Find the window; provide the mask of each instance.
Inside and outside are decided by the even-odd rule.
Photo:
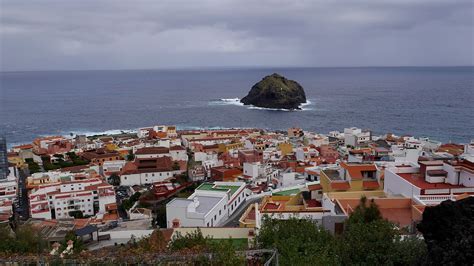
[[[221,215],[221,210],[219,210],[219,215]]]
[[[217,216],[216,214],[214,217],[214,220],[216,220]]]

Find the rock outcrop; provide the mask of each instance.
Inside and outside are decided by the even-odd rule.
[[[301,104],[306,103],[306,96],[303,87],[295,81],[286,79],[287,78],[275,73],[265,77],[259,82],[254,85],[249,92],[248,95],[241,99],[241,102],[246,105],[253,105],[259,107],[267,108],[286,109],[290,110],[301,109]]]

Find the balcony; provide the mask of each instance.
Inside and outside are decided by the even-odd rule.
[[[449,200],[455,201],[456,199],[454,195],[417,195],[413,197],[414,200],[420,204],[427,206],[433,205],[437,205],[444,201]]]

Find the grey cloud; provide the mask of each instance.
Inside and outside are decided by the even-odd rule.
[[[390,0],[384,1],[370,0],[348,1],[248,1],[215,0],[193,1],[1,1],[0,22],[1,70],[52,69],[161,68],[195,66],[258,66],[267,65],[314,66],[401,65],[473,65],[473,2],[461,0]]]

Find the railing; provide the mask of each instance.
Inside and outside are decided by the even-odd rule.
[[[436,205],[441,203],[442,201],[449,200],[455,201],[456,199],[454,195],[417,195],[413,197],[415,201],[416,201],[420,204],[425,205]]]
[[[451,191],[453,193],[465,193],[474,192],[474,187],[467,187],[465,188],[452,188]]]

